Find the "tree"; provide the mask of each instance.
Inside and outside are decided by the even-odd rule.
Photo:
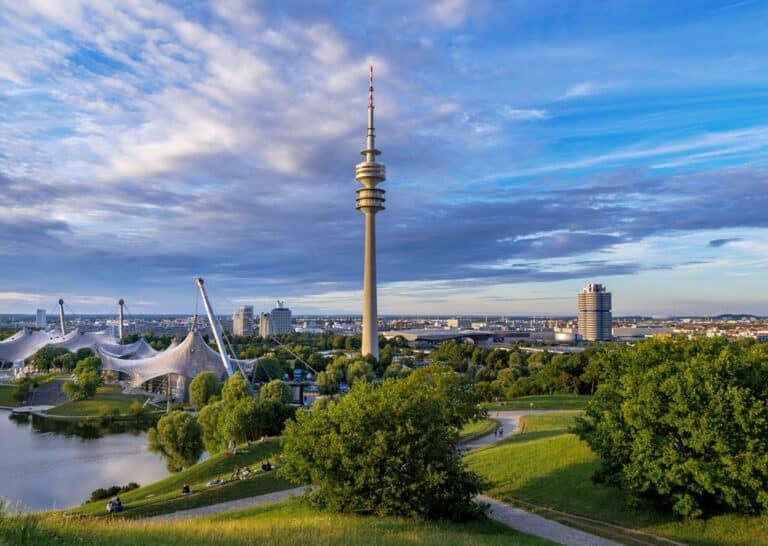
[[[237,372],[227,379],[222,389],[222,400],[228,403],[232,403],[238,400],[251,396],[248,386],[247,380],[241,372]]]
[[[74,369],[75,381],[68,381],[62,386],[62,390],[72,401],[83,400],[93,398],[98,388],[103,382],[100,371],[101,367],[101,358],[94,356],[89,356],[77,362]]]
[[[191,381],[189,388],[189,393],[190,403],[198,410],[202,409],[209,401],[211,397],[221,394],[222,386],[218,378],[214,373],[206,371],[199,374]]]
[[[147,435],[149,449],[154,452],[159,453],[165,457],[168,469],[173,472],[177,472],[196,463],[203,451],[203,437],[202,430],[193,417],[188,413],[177,410],[160,418],[156,428],[150,428]]]
[[[288,422],[283,437],[283,465],[278,472],[295,483],[311,483],[317,487],[308,497],[316,506],[334,511],[427,518],[464,519],[479,512],[471,500],[480,488],[478,476],[466,470],[456,447],[459,425],[474,416],[474,411],[460,415],[450,408],[452,389],[446,389],[427,372],[420,370],[401,380],[387,379],[377,386],[365,381],[357,382],[346,396],[325,406],[297,414],[296,422]]]
[[[259,398],[263,400],[278,402],[279,403],[290,404],[293,399],[293,395],[291,387],[283,381],[277,379],[271,381],[260,388]]]
[[[54,365],[53,363],[55,358],[60,355],[66,354],[70,354],[66,348],[46,346],[37,351],[33,356],[31,360],[32,364],[37,370],[47,372],[51,370]]]
[[[696,517],[731,511],[754,513],[768,511],[768,407],[765,402],[768,398],[768,344],[729,343],[726,339],[650,339],[632,347],[616,346],[604,354],[603,381],[586,410],[586,417],[578,421],[577,432],[600,457],[601,466],[594,478],[598,481],[621,487],[636,499],[646,501],[684,516]]]
[[[367,381],[372,381],[375,377],[372,366],[369,362],[362,360],[357,360],[349,364],[347,371],[347,382],[351,385],[360,380]]]
[[[203,440],[206,450],[212,454],[218,453],[226,449],[229,441],[228,433],[223,426],[222,421],[225,414],[223,401],[218,401],[213,403],[208,404],[201,409],[198,415],[197,421],[203,432]]]

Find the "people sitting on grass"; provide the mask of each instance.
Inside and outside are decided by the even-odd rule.
[[[106,508],[108,513],[112,513],[123,512],[124,508],[121,501],[119,497],[115,497],[108,502]]]
[[[187,495],[191,493],[191,489],[189,485],[185,483],[182,488],[182,495]]]
[[[265,461],[267,462],[263,462],[261,466],[262,472],[268,472],[272,470],[273,468],[269,460]]]

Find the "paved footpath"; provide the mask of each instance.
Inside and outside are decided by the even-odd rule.
[[[554,413],[562,413],[562,411],[544,410],[510,410],[506,411],[492,411],[488,412],[488,417],[501,423],[502,431],[502,436],[496,436],[492,434],[479,438],[461,446],[461,450],[473,450],[496,442],[514,433],[517,429],[519,425],[519,419],[524,416],[537,414]]]
[[[547,539],[556,543],[571,546],[621,546],[619,543],[573,528],[543,517],[506,504],[484,495],[479,495],[476,499],[491,505],[489,516],[493,519],[516,530],[538,537]]]
[[[557,522],[506,504],[481,494],[477,499],[490,505],[491,509],[489,515],[492,519],[519,531],[567,546],[621,546],[620,544],[562,524]],[[203,507],[143,519],[147,522],[164,522],[217,514],[284,500],[302,493],[306,490],[305,486],[292,489]],[[491,434],[463,446],[462,449],[476,449],[497,442],[513,433],[517,428],[521,417],[526,415],[547,413],[552,410],[526,410],[522,411],[505,411],[489,412],[489,416],[502,424],[503,432],[502,438]]]
[[[164,522],[213,515],[242,509],[246,508],[285,500],[291,497],[302,494],[306,491],[306,487],[299,487],[291,489],[226,502],[172,513],[145,518],[141,521],[150,522]]]

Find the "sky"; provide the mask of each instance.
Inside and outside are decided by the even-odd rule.
[[[613,294],[614,315],[768,314],[768,4],[761,1],[591,1],[509,0],[278,1],[0,0],[0,313],[53,311],[60,296],[75,313],[113,313],[123,297],[131,313],[194,313],[198,306],[194,277],[203,276],[216,312],[224,314],[246,303],[266,312],[281,298],[296,313],[360,313],[364,216],[355,209],[354,167],[364,146],[369,63],[375,66],[377,148],[387,169],[386,210],[377,215],[380,314],[573,315],[578,291],[589,282],[602,282]]]

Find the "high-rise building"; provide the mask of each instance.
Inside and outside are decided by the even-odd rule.
[[[578,334],[584,340],[589,341],[612,340],[612,334],[611,293],[606,291],[603,285],[590,282],[577,296],[578,310]]]
[[[365,149],[361,153],[366,159],[355,166],[355,177],[364,187],[357,189],[356,208],[365,214],[365,237],[363,295],[362,355],[371,354],[378,359],[377,291],[376,268],[376,235],[375,214],[383,209],[385,191],[375,187],[386,179],[385,166],[377,162],[376,158],[381,152],[375,148],[374,121],[373,68],[371,65],[369,81],[368,124]]]
[[[262,312],[259,316],[259,336],[266,338],[272,335],[271,329],[270,318],[269,313]]]
[[[292,316],[291,310],[285,306],[283,301],[277,300],[277,306],[269,313],[260,313],[259,321],[259,336],[266,337],[273,335],[290,333],[294,332],[291,324]]]
[[[233,322],[232,330],[234,335],[246,335],[251,333],[253,329],[253,306],[247,305],[242,308],[237,309],[232,318]]]
[[[47,313],[45,309],[36,309],[36,317],[35,326],[38,328],[46,328],[47,324]]]

